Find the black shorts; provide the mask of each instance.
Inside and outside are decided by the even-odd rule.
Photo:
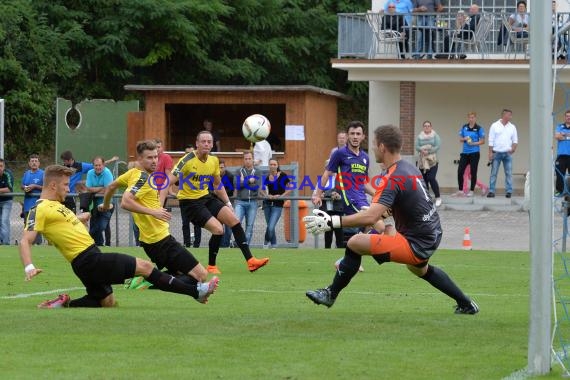
[[[158,242],[149,244],[148,243],[140,242],[140,244],[151,261],[156,264],[159,269],[167,268],[168,272],[172,274],[182,273],[183,274],[188,274],[199,262],[191,253],[170,235]]]
[[[85,286],[89,296],[101,300],[113,293],[111,284],[122,284],[125,279],[134,277],[136,266],[136,261],[135,257],[118,253],[102,253],[96,245],[92,245],[76,257],[71,264],[73,271]]]
[[[216,218],[220,211],[225,205],[219,198],[212,194],[207,195],[197,199],[181,199],[179,202],[181,213],[186,216],[188,220],[190,220],[192,224],[204,227],[207,222],[212,216]]]

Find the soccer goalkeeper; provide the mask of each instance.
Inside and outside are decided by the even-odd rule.
[[[442,230],[437,210],[427,193],[421,174],[415,166],[401,159],[402,135],[399,127],[388,125],[377,128],[374,133],[374,153],[377,162],[383,164],[387,171],[379,185],[369,209],[347,216],[330,216],[321,210],[314,210],[313,215],[304,217],[307,230],[315,234],[345,227],[355,227],[372,225],[392,213],[396,226],[386,226],[382,234],[358,234],[351,237],[347,244],[345,255],[336,272],[331,285],[326,288],[308,291],[306,295],[315,303],[331,307],[342,290],[347,286],[358,271],[363,255],[371,255],[377,263],[392,262],[405,264],[411,272],[456,301],[455,314],[476,314],[479,310],[477,304],[464,294],[443,270],[430,264],[429,260],[438,247],[442,236]]]

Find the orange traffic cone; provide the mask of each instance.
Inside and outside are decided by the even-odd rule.
[[[469,227],[466,227],[464,231],[464,235],[463,242],[462,247],[463,245],[463,250],[472,250],[472,244],[470,236],[470,231]]]

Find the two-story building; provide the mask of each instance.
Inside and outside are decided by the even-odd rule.
[[[372,132],[376,126],[390,123],[401,126],[405,136],[404,152],[411,160],[415,156],[414,143],[424,120],[430,120],[442,140],[438,178],[441,187],[446,191],[454,191],[457,187],[457,162],[461,148],[458,136],[459,129],[466,121],[468,112],[475,111],[478,116],[478,122],[488,131],[490,124],[499,119],[502,108],[513,109],[513,123],[518,127],[519,147],[513,159],[513,173],[525,173],[529,168],[529,53],[528,42],[514,50],[512,46],[498,45],[505,18],[516,11],[516,0],[477,0],[481,14],[487,14],[492,24],[484,42],[484,52],[463,48],[467,59],[413,59],[414,53],[427,53],[414,51],[417,34],[414,23],[417,15],[411,15],[412,24],[405,29],[410,33],[410,50],[404,60],[377,40],[368,14],[339,14],[339,46],[338,57],[332,60],[332,67],[347,71],[349,81],[369,81],[369,142],[372,143]],[[543,126],[545,133],[553,135],[554,123],[562,121],[564,110],[570,108],[570,75],[567,59],[558,59],[554,67],[556,80],[554,84],[553,124]],[[458,0],[444,0],[444,11],[433,15],[435,19],[434,35],[436,48],[440,50],[459,9],[467,13],[472,1]],[[486,143],[483,147],[479,169],[479,180],[489,183],[489,169],[486,165],[488,147]],[[372,0],[370,13],[380,14],[389,0]],[[515,192],[523,192],[524,176],[514,175]],[[569,1],[558,0],[557,12],[570,12]],[[505,186],[501,167],[497,185],[498,193]],[[558,17],[568,21],[568,14],[561,13]],[[377,171],[379,167],[373,166],[371,173]]]

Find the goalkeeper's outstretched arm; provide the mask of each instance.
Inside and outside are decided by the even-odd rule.
[[[381,220],[391,215],[389,207],[379,203],[372,203],[369,208],[354,214],[341,217],[341,223],[343,228],[350,227],[364,227],[373,225],[379,220]]]

